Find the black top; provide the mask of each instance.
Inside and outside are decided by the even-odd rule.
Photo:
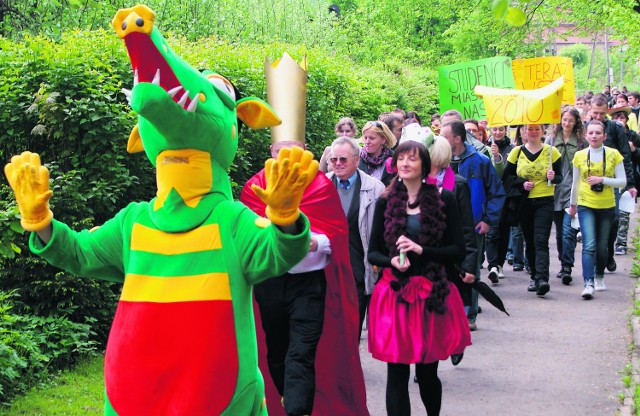
[[[556,184],[561,183],[563,179],[562,166],[562,156],[556,160],[556,161],[552,163],[552,169],[555,173],[554,178],[550,183]],[[539,156],[542,149],[535,153],[530,152],[525,145],[520,145],[519,149],[515,147],[513,151],[522,152],[529,161],[534,161]],[[506,161],[506,162],[503,174],[503,178],[509,175],[517,176],[517,158],[516,160],[516,164]],[[523,186],[523,183],[519,185],[519,186]],[[553,146],[551,150],[553,152]],[[519,154],[516,156],[519,157]]]
[[[459,212],[454,194],[446,190],[442,190],[441,197],[445,204],[444,209],[446,216],[446,228],[443,237],[437,246],[431,247],[422,246],[424,252],[420,255],[408,251],[407,256],[411,264],[410,268],[403,274],[407,276],[416,275],[415,270],[423,261],[431,260],[440,262],[445,265],[449,276],[456,271],[452,266],[461,262],[466,255],[464,239]],[[380,197],[376,203],[369,245],[368,259],[371,264],[382,267],[391,267],[391,257],[389,257],[389,251],[384,240],[384,214],[388,200]],[[411,220],[408,219],[407,237],[416,242],[418,236],[411,232]]]

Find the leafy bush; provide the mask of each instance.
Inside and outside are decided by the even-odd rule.
[[[92,339],[104,345],[108,334],[120,287],[116,284],[77,277],[60,271],[29,252],[26,235],[19,225],[15,205],[7,185],[0,185],[0,234],[2,238],[0,246],[9,248],[3,249],[0,258],[0,290],[14,290],[21,296],[13,301],[14,312],[47,316],[53,313],[59,316],[63,316],[75,322],[83,322],[93,319]],[[54,175],[53,190],[58,194],[51,206],[58,216],[75,228],[88,228],[94,223],[91,210],[86,211],[85,196],[78,190],[82,183],[76,170],[55,176],[58,168],[54,165],[49,166]],[[68,191],[69,197],[61,198]],[[4,255],[7,250],[11,255]]]
[[[14,201],[7,199],[9,192],[8,186],[0,184],[0,200],[7,200],[6,205],[4,210],[0,210],[0,259],[13,259],[16,255],[22,253],[22,248],[16,244],[16,242],[24,232],[24,231],[20,225],[18,208]]]
[[[16,394],[20,393],[38,381],[42,380],[51,372],[64,369],[73,364],[81,357],[86,356],[95,352],[97,343],[91,340],[91,329],[92,319],[88,319],[86,323],[76,323],[63,316],[52,315],[47,317],[21,314],[17,316],[13,310],[13,300],[16,296],[15,292],[4,293],[0,291],[0,403],[6,402]]]

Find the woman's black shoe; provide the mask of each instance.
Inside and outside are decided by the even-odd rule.
[[[462,361],[463,357],[463,353],[461,354],[452,354],[451,357],[451,361],[454,366],[456,366]]]

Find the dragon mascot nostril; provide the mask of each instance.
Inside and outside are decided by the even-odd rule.
[[[26,152],[13,157],[4,169],[21,211],[21,226],[31,232],[29,248],[55,266],[76,274],[124,283],[109,339],[105,360],[105,415],[267,415],[263,380],[258,369],[252,298],[252,285],[286,272],[304,257],[310,242],[308,221],[298,208],[303,191],[316,174],[318,164],[308,152],[294,152],[267,163],[271,168],[267,188],[256,191],[270,208],[268,219],[259,217],[241,203],[232,200],[228,171],[238,146],[238,119],[253,129],[278,125],[279,119],[267,104],[255,98],[236,99],[234,87],[222,76],[196,71],[173,52],[154,26],[154,11],[142,5],[118,11],[113,21],[117,33],[125,41],[134,74],[133,89],[123,91],[139,117],[126,145],[129,152],[145,152],[157,171],[157,195],[152,201],[131,203],[99,228],[77,232],[53,218],[48,202],[51,196],[48,173],[37,154]]]

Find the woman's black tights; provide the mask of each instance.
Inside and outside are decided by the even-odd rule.
[[[386,398],[386,405],[388,416],[410,416],[411,410],[408,387],[410,372],[410,365],[402,364],[388,363]],[[439,361],[427,364],[416,364],[416,372],[421,398],[427,412],[427,416],[438,416],[440,412],[442,391],[442,386],[437,374]]]

